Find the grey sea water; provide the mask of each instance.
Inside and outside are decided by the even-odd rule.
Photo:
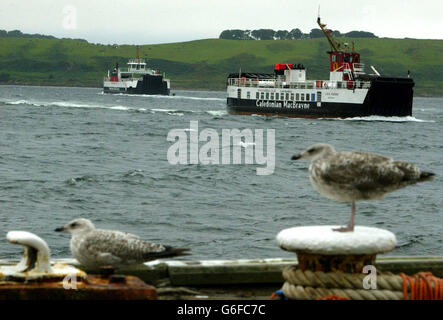
[[[279,249],[274,238],[280,230],[293,226],[324,224],[346,224],[350,213],[350,206],[321,197],[310,185],[306,162],[291,162],[290,157],[315,142],[327,142],[342,150],[368,151],[415,163],[424,170],[435,172],[438,176],[434,181],[412,186],[388,195],[382,200],[357,203],[356,224],[385,228],[397,234],[398,246],[390,255],[443,255],[442,179],[443,171],[443,98],[414,98],[413,117],[401,118],[374,117],[347,119],[293,119],[274,117],[227,115],[225,92],[187,91],[173,91],[175,96],[145,96],[103,95],[100,89],[9,86],[0,86],[0,258],[17,258],[21,249],[5,240],[6,231],[25,230],[38,234],[47,241],[54,257],[69,257],[69,236],[55,233],[54,229],[77,217],[90,218],[98,227],[116,229],[137,234],[146,239],[172,245],[192,248],[192,259],[222,259],[288,257],[292,255]],[[212,128],[221,134],[221,129],[275,129],[276,164],[274,174],[266,176],[256,176],[257,165],[170,165],[167,160],[167,152],[172,143],[165,140],[170,129],[189,128],[191,120],[198,120],[199,129]]]

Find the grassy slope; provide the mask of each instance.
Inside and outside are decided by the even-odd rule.
[[[308,79],[328,78],[328,57],[326,52],[329,48],[326,39],[262,41],[245,41],[210,39],[187,42],[141,46],[141,56],[149,59],[150,66],[163,70],[171,80],[173,88],[204,89],[225,89],[226,74],[240,70],[254,72],[272,72],[273,63],[302,63],[308,68]],[[135,47],[127,45],[117,46],[91,44],[73,40],[8,38],[0,38],[0,73],[10,73],[9,83],[52,85],[77,85],[100,86],[103,77],[117,60],[123,67],[127,59],[135,56]],[[443,40],[391,39],[348,39],[349,44],[353,40],[369,72],[369,65],[373,65],[383,74],[390,75],[405,76],[409,68],[416,83],[416,93],[423,95],[443,95]]]

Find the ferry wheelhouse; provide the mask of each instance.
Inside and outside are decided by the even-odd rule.
[[[306,75],[306,68],[300,64],[275,64],[274,73],[270,74],[242,72],[232,73],[227,78],[227,109],[230,114],[254,114],[317,118],[330,117],[359,117],[375,115],[386,116],[412,116],[412,105],[414,81],[409,76],[409,71],[407,77],[395,77],[381,76],[372,65],[373,74],[367,74],[359,53],[345,43],[339,43],[332,35],[332,31],[322,24],[319,17],[317,22],[329,42],[331,49],[328,53],[330,62],[330,75],[329,80],[307,80]]]
[[[128,68],[125,70],[120,69],[118,63],[112,71],[108,70],[108,74],[103,81],[103,91],[106,93],[116,93],[139,94],[164,95],[169,95],[170,91],[170,80],[165,78],[163,73],[161,71],[148,68],[147,64],[145,59],[140,59],[137,49],[137,58],[128,60]]]

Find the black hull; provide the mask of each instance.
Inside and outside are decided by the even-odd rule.
[[[300,103],[301,107],[289,107],[285,106],[281,107],[260,107],[256,105],[256,100],[251,100],[231,98],[227,98],[227,105],[228,113],[232,114],[247,115],[258,114],[256,115],[279,116],[308,118],[349,117],[355,117],[362,116],[364,111],[362,105],[354,104],[326,103],[322,103],[321,107],[317,107],[317,102],[310,102]]]
[[[163,80],[163,77],[161,76],[144,75],[142,79],[137,82],[137,87],[133,88],[129,88],[126,90],[122,87],[119,91],[111,88],[105,87],[103,89],[105,93],[117,93],[134,94],[157,95],[170,95],[170,90],[167,85],[167,82]]]
[[[338,118],[363,117],[375,115],[380,116],[394,116],[403,117],[412,115],[413,88],[414,84],[413,80],[409,78],[396,78],[378,77],[371,80],[371,86],[362,104],[348,103],[332,103],[322,102],[320,108],[316,102],[305,102],[295,103],[289,102],[285,105],[281,100],[278,107],[272,106],[272,101],[265,102],[263,106],[257,106],[257,101],[252,99],[247,99],[227,98],[227,109],[230,114],[245,114],[274,115],[292,117],[319,118]]]
[[[371,80],[371,86],[364,102],[366,115],[396,116],[403,117],[412,115],[413,93],[414,81],[410,78],[399,78],[377,77]]]

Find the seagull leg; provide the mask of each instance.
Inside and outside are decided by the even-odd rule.
[[[334,228],[333,231],[344,232],[350,232],[354,231],[355,222],[355,218],[356,208],[355,201],[353,201],[352,204],[351,214],[349,222],[347,226],[345,227],[338,228]]]

